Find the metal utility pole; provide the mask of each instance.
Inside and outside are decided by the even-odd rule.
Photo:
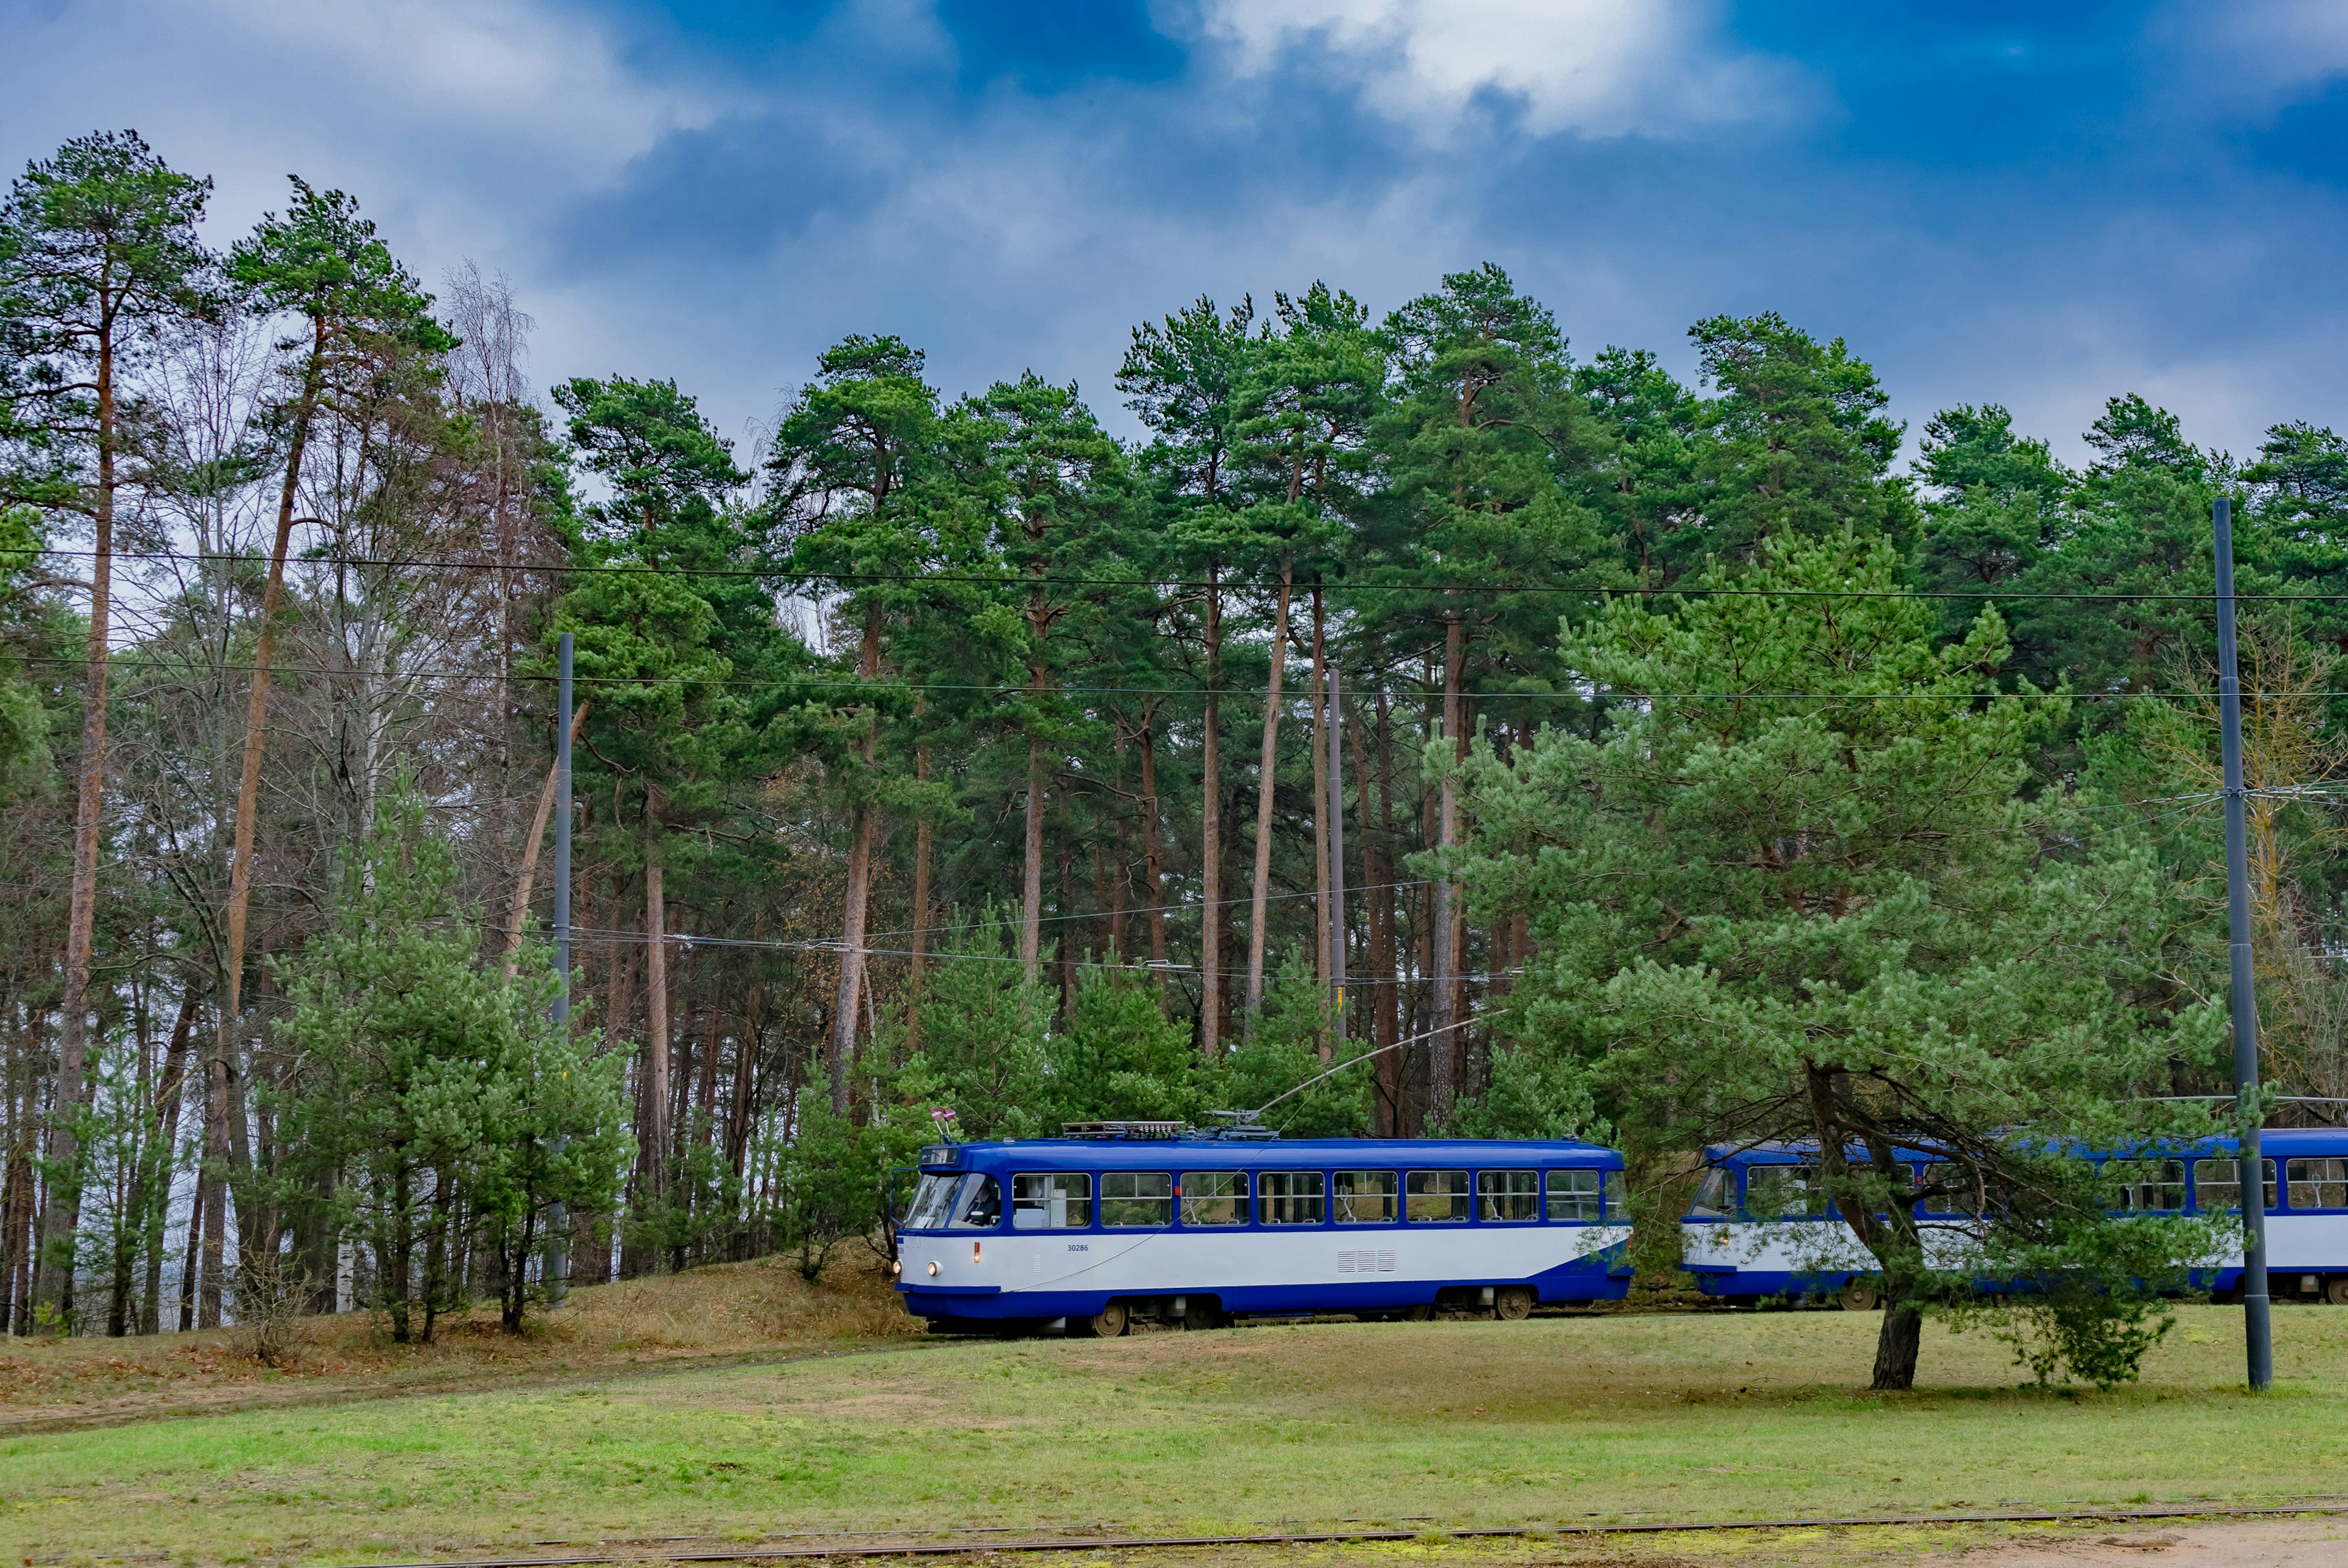
[[[1326,672],[1327,719],[1322,729],[1326,737],[1328,795],[1324,806],[1329,825],[1330,885],[1327,891],[1330,939],[1330,979],[1333,995],[1334,1041],[1340,1044],[1346,1040],[1345,997],[1346,962],[1344,917],[1345,878],[1344,865],[1340,689],[1338,671],[1333,661]]]
[[[2230,499],[2219,497],[2212,506],[2219,646],[2219,682],[2229,894],[2233,1042],[2238,1117],[2238,1178],[2244,1230],[2244,1265],[2241,1281],[2250,1388],[2265,1391],[2272,1382],[2272,1363],[2259,1087],[2259,1056],[2247,868],[2247,837],[2235,615],[2234,568]]]
[[[568,1026],[572,969],[571,939],[572,836],[574,811],[572,761],[573,635],[564,631],[559,638],[559,682],[555,849],[552,896],[552,916],[558,989],[551,1010],[555,1022]],[[543,1280],[549,1305],[559,1305],[568,1293],[568,1219],[566,1206],[557,1203],[550,1211],[543,1256]]]

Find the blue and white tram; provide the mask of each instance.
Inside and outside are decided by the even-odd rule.
[[[1706,1150],[1706,1165],[1681,1225],[1682,1266],[1706,1295],[1746,1301],[1774,1297],[1829,1296],[1851,1310],[1873,1307],[1880,1293],[1872,1282],[1875,1262],[1827,1194],[1814,1145],[1773,1143],[1746,1148]],[[1901,1158],[1919,1163],[1929,1157],[1903,1149]]]
[[[1106,1135],[936,1145],[922,1150],[920,1182],[899,1225],[898,1286],[909,1310],[940,1327],[1006,1327],[1065,1319],[1070,1331],[1117,1336],[1137,1317],[1209,1327],[1237,1316],[1329,1312],[1425,1318],[1439,1307],[1488,1309],[1501,1318],[1523,1318],[1536,1303],[1620,1299],[1630,1284],[1621,1154],[1579,1142],[1303,1140],[1179,1132],[1165,1135]]]
[[[1872,1259],[1823,1192],[1813,1145],[1778,1144],[1749,1149],[1707,1151],[1707,1167],[1682,1224],[1682,1264],[1706,1294],[1731,1299],[1833,1296],[1847,1308],[1870,1308],[1878,1299]],[[2260,1133],[2271,1290],[2273,1297],[2348,1304],[2348,1129],[2272,1129]],[[2206,1138],[2162,1155],[2135,1156],[2139,1171],[2125,1194],[2133,1213],[2238,1214],[2240,1197],[2235,1138]],[[2239,1246],[2214,1269],[2197,1272],[2196,1279],[2221,1296],[2240,1290],[2242,1267]],[[1929,1250],[1938,1235],[1948,1236],[1952,1262],[1963,1214],[1918,1214]],[[1921,1179],[1933,1154],[1902,1150]]]
[[[2348,1306],[2348,1128],[2265,1129],[2260,1134],[2270,1294],[2276,1299],[2318,1300]],[[2200,1140],[2174,1157],[2147,1163],[2144,1179],[2130,1188],[2131,1206],[2143,1212],[2240,1213],[2240,1193],[2237,1141],[2230,1136]],[[2206,1279],[2216,1295],[2226,1296],[2240,1290],[2242,1269],[2239,1246]]]

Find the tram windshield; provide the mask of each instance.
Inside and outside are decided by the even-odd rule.
[[[952,1197],[958,1184],[966,1178],[959,1174],[928,1173],[922,1177],[901,1222],[903,1228],[916,1230],[942,1228],[945,1225]]]
[[[1733,1167],[1715,1166],[1706,1171],[1697,1186],[1689,1209],[1689,1217],[1713,1219],[1735,1218],[1736,1206],[1736,1176]]]

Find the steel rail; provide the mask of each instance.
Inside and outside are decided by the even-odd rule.
[[[585,1568],[632,1563],[712,1563],[940,1557],[992,1553],[1085,1552],[1313,1544],[1420,1540],[1434,1537],[1454,1540],[1829,1528],[1928,1527],[1975,1523],[2050,1523],[2214,1518],[2348,1515],[2348,1503],[2298,1503],[2246,1506],[2206,1503],[2062,1510],[2022,1510],[1950,1514],[1859,1515],[1741,1520],[1581,1522],[1512,1526],[1372,1529],[1143,1537],[1035,1537],[1014,1541],[955,1541],[820,1546],[716,1546],[693,1551],[624,1552],[499,1558],[465,1558],[371,1565],[375,1568]]]

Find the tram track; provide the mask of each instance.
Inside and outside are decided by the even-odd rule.
[[[1364,1528],[1159,1536],[1052,1535],[1043,1529],[1028,1530],[1017,1540],[979,1539],[983,1534],[1023,1534],[1018,1526],[947,1532],[952,1539],[907,1541],[910,1531],[802,1532],[729,1544],[697,1545],[710,1537],[675,1537],[598,1543],[613,1550],[507,1557],[470,1557],[375,1564],[370,1568],[596,1568],[608,1564],[919,1559],[1003,1553],[1189,1550],[1446,1540],[1545,1539],[1807,1529],[1907,1528],[2006,1523],[2104,1523],[2206,1519],[2348,1516],[2348,1502],[2327,1494],[2271,1504],[2240,1505],[2206,1502],[1892,1515],[1834,1515],[1757,1519],[1569,1521],[1511,1526],[1367,1526]],[[781,1544],[829,1537],[833,1544]]]

